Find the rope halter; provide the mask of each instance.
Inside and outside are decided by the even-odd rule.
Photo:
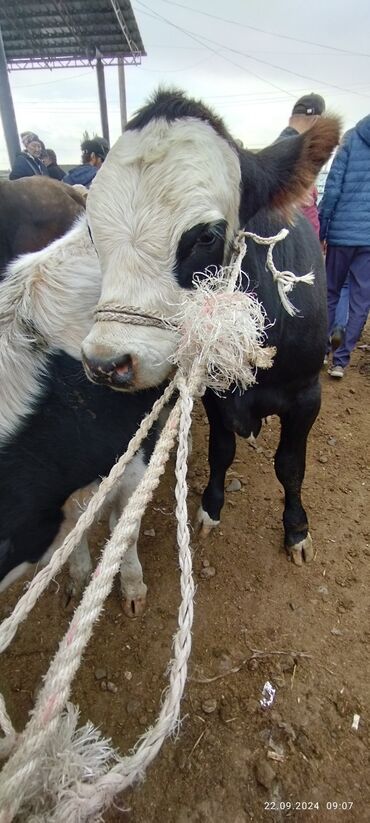
[[[246,238],[250,238],[259,245],[268,246],[266,262],[266,266],[272,275],[277,286],[280,299],[284,308],[290,316],[295,316],[299,313],[287,296],[296,284],[302,283],[310,285],[314,284],[314,276],[313,271],[299,277],[289,270],[280,271],[276,268],[273,258],[273,251],[277,243],[285,239],[289,233],[288,229],[284,228],[277,234],[269,237],[263,237],[253,232],[240,230],[234,237],[234,248],[229,266],[221,268],[217,277],[222,283],[224,291],[234,293],[241,275],[241,264],[247,252]],[[171,318],[166,317],[150,312],[146,312],[141,308],[116,304],[99,304],[95,312],[95,322],[119,322],[124,324],[171,329],[175,332],[182,324],[182,313],[180,308],[179,314]],[[210,287],[214,288],[214,275],[207,273],[194,274],[194,283],[196,290],[202,281],[207,280]],[[194,293],[193,289],[189,294],[189,299],[192,300]]]

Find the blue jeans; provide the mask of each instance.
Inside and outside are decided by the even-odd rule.
[[[347,278],[349,285],[349,310],[344,342],[335,352],[333,358],[334,365],[347,366],[350,359],[350,355],[360,336],[370,309],[370,246],[353,247],[349,246],[328,246],[326,258],[327,278],[328,313],[328,324],[330,331],[335,324],[335,316],[342,288]]]
[[[335,317],[334,324],[330,331],[332,332],[334,328],[340,328],[345,330],[348,321],[349,309],[349,277],[347,277],[345,281],[341,290],[339,300],[335,312]]]

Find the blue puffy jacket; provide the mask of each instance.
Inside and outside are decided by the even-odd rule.
[[[62,178],[63,182],[72,185],[78,184],[83,185],[88,188],[90,187],[92,181],[96,175],[98,168],[88,163],[80,165],[72,169]]]
[[[320,238],[327,241],[328,245],[341,246],[370,246],[370,115],[366,115],[353,129],[348,131],[344,137],[342,145],[338,149],[327,178],[324,194],[320,206]]]

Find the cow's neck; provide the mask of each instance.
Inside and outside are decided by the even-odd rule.
[[[34,345],[31,338],[20,328],[18,322],[13,322],[1,337],[0,358],[0,444],[6,442],[19,428],[23,419],[31,413],[43,392],[43,376],[46,372],[48,353],[43,350],[35,351]]]

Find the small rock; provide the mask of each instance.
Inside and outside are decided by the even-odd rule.
[[[129,682],[132,678],[132,672],[131,672],[127,670],[127,671],[124,672],[124,676]]]
[[[292,673],[296,664],[294,658],[291,656],[287,656],[281,660],[280,665],[281,671],[284,672]]]
[[[188,758],[186,754],[183,750],[182,751],[181,749],[177,751],[175,758],[178,768],[182,771],[184,770],[187,764],[187,760]]]
[[[232,823],[247,823],[247,821],[251,819],[250,818],[245,812],[241,810],[236,813],[232,820]]]
[[[332,629],[331,630],[331,634],[337,636],[343,636],[343,632],[339,629],[335,627]]]
[[[202,563],[203,568],[208,568],[210,565],[210,561],[208,559],[204,559],[203,558]]]
[[[328,595],[329,593],[328,587],[325,585],[320,585],[318,588],[318,592],[322,595]]]
[[[323,455],[318,458],[318,459],[320,463],[325,464],[328,462],[328,458],[325,456]]]
[[[343,595],[339,601],[338,605],[338,609],[340,612],[349,611],[353,609],[355,604],[354,603],[354,602],[349,596]]]
[[[349,393],[354,395],[356,392],[357,391],[353,388],[350,388],[349,391]]]
[[[214,577],[216,573],[216,569],[215,568],[211,566],[207,566],[201,570],[200,575],[203,579],[208,579]]]
[[[265,744],[267,745],[271,735],[271,731],[269,727],[265,727],[265,728],[261,730],[258,734],[258,738]]]
[[[144,535],[147,536],[151,537],[155,537],[156,533],[154,528],[150,528],[152,529],[144,530]]]
[[[277,742],[273,739],[272,735],[270,735],[268,742],[268,746],[270,750],[271,750],[279,756],[279,758],[284,758],[284,748],[282,744]]]
[[[308,760],[312,760],[310,758],[319,756],[319,753],[314,743],[308,737],[302,729],[298,735],[297,740],[297,744],[299,748]]]
[[[115,684],[111,681],[107,681],[107,690],[112,693],[116,693],[118,692],[118,688],[116,684]]]
[[[275,771],[267,761],[263,759],[258,761],[255,765],[255,774],[257,782],[265,788],[269,790],[271,788],[276,775]]]
[[[106,680],[102,680],[100,683],[100,686],[101,690],[106,691],[107,689],[107,684]]]
[[[256,712],[260,707],[260,706],[259,702],[255,699],[250,697],[247,701],[246,706],[248,715],[249,715]]]
[[[230,482],[226,487],[226,491],[229,492],[233,492],[240,491],[242,487],[240,480],[237,478],[233,478]]]
[[[329,437],[327,441],[328,445],[335,446],[337,442],[336,438],[334,437]]]
[[[107,674],[107,673],[106,669],[102,668],[97,668],[94,673],[95,679],[99,681],[106,678]]]
[[[214,698],[205,698],[202,703],[201,706],[203,712],[207,714],[211,714],[212,713],[216,710],[217,706],[217,700]]]
[[[279,722],[279,727],[286,736],[289,739],[293,741],[296,739],[296,733],[293,727],[290,723],[286,722],[281,722],[280,724]]]
[[[139,700],[135,699],[130,699],[126,705],[126,710],[129,715],[137,714],[141,707]]]
[[[351,713],[351,705],[347,697],[342,693],[338,693],[334,701],[337,710],[339,715],[343,718]]]

